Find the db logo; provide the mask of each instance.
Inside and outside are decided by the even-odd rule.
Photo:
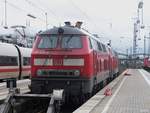
[[[54,66],[59,66],[63,65],[63,63],[62,59],[54,59],[53,62]]]

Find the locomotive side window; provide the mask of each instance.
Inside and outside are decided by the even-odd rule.
[[[104,70],[107,70],[107,66],[108,68],[107,64],[107,60],[104,60]]]
[[[102,43],[97,42],[99,51],[103,51],[101,44]]]
[[[98,46],[97,41],[91,38],[91,42],[94,50],[99,50]]]
[[[62,39],[62,43],[61,47],[64,48],[82,48],[82,42],[81,37],[77,36],[71,36],[73,35],[69,36],[64,36]]]
[[[56,48],[57,44],[58,37],[54,35],[55,36],[48,36],[46,35],[44,36],[45,35],[41,36],[41,38],[40,42],[38,46],[38,48],[42,49],[51,48]]]
[[[87,39],[89,39],[90,49],[92,49],[93,48],[92,43],[90,38]]]
[[[24,65],[27,66],[25,65],[30,65],[30,57],[23,57],[23,65]]]
[[[11,56],[0,56],[0,66],[17,66],[18,64],[17,57],[13,56],[15,57]]]
[[[106,48],[107,53],[109,53],[109,51],[108,47],[105,46]]]

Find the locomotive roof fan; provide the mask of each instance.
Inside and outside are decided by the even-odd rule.
[[[83,22],[79,21],[77,21],[75,25],[75,27],[79,28],[80,29]]]
[[[58,29],[58,34],[63,34],[64,33],[64,29],[60,27]]]
[[[71,26],[71,22],[67,21],[63,23],[65,23],[65,26]]]

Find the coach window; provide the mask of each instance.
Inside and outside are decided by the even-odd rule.
[[[27,66],[25,65],[30,65],[30,57],[23,57],[23,65],[24,65]]]
[[[0,66],[17,66],[18,65],[17,58],[18,57],[13,56],[15,57],[9,56],[0,56]]]
[[[109,53],[109,50],[107,46],[106,48],[106,52]]]
[[[103,52],[107,52],[106,48],[104,44],[102,44],[103,50]]]
[[[97,42],[99,51],[103,51],[102,47],[101,46],[100,42]]]

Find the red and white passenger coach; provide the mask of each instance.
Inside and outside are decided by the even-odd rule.
[[[30,57],[31,59],[31,49],[29,48],[25,48],[17,46],[12,44],[4,43],[0,42],[0,80],[3,80],[9,78],[16,78],[20,79],[25,77],[29,77],[31,74]]]

